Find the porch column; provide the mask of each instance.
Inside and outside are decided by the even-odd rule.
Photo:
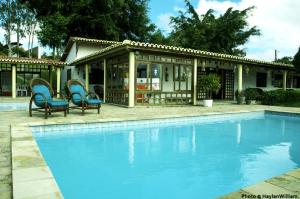
[[[238,64],[238,90],[239,92],[242,91],[243,87],[242,89],[243,74],[243,71],[242,64]]]
[[[129,52],[129,102],[128,106],[130,107],[134,107],[135,103],[135,56],[134,52]]]
[[[60,84],[61,80],[61,68],[57,67],[56,71],[57,75],[57,98],[60,98],[60,89],[61,91],[60,87],[61,83]]]
[[[85,86],[87,91],[89,91],[89,66],[87,63],[85,66]]]
[[[193,105],[197,105],[197,65],[198,59],[196,58],[194,58],[194,62],[193,73]]]
[[[284,71],[283,76],[283,90],[286,90],[287,84],[287,71]]]
[[[104,79],[103,92],[103,102],[107,101],[106,100],[106,87],[107,83],[106,80],[107,82],[106,77],[106,59],[104,59],[103,62],[104,75]]]
[[[52,87],[53,85],[53,73],[52,75],[53,66],[50,66],[49,69],[49,82]]]
[[[12,98],[16,98],[16,65],[12,65],[12,71],[11,69],[12,73]]]

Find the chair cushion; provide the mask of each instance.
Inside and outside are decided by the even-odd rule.
[[[89,105],[98,105],[102,103],[102,101],[97,99],[85,99],[85,103]]]
[[[64,100],[52,100],[48,102],[49,106],[52,107],[67,107],[68,106],[68,102]]]
[[[39,93],[44,95],[47,101],[51,101],[52,99],[49,88],[47,86],[43,85],[34,85],[32,89],[33,93]],[[44,106],[45,101],[42,95],[37,95],[34,97],[34,101],[36,105],[40,107]]]
[[[79,105],[81,102],[81,97],[82,95],[83,99],[86,99],[85,95],[86,97],[86,95],[85,91],[83,87],[79,85],[71,85],[70,88],[71,95],[73,93],[81,93],[79,94],[81,95],[77,94],[72,95],[72,102],[77,105]]]

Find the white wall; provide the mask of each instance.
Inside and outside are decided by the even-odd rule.
[[[104,48],[105,46],[84,44],[80,44],[74,43],[73,44],[66,59],[66,63],[68,63],[68,64],[78,59],[88,55],[96,52]],[[71,69],[71,77],[72,79],[76,79],[84,83],[85,81],[84,71],[85,71],[84,67],[80,68],[73,66],[66,66],[62,72],[61,88],[63,88],[64,85],[67,80],[67,69]],[[93,85],[90,85],[90,91],[93,91]]]
[[[249,67],[249,71],[247,75],[246,71],[244,66],[243,69],[243,90],[247,88],[256,88],[256,76],[257,72],[266,73],[267,73],[267,86],[265,87],[257,87],[260,88],[263,90],[268,90],[281,89],[277,87],[274,87],[272,84],[272,79],[271,74],[273,70],[274,73],[274,69],[265,68],[259,67],[255,67],[247,66]],[[234,87],[234,91],[238,90],[237,89],[238,82],[237,67],[234,74],[235,75],[235,79],[234,83],[235,83]],[[276,69],[275,71],[277,71]],[[280,74],[279,72],[278,74]]]
[[[106,47],[102,46],[96,46],[85,44],[78,44],[78,47],[76,59],[78,59],[88,55],[96,52]]]

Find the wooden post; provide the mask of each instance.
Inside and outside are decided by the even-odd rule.
[[[239,92],[242,91],[243,87],[242,85],[243,77],[243,71],[242,64],[239,64],[238,67],[238,90]]]
[[[56,71],[57,73],[57,98],[60,98],[61,82],[60,84],[61,80],[61,68],[57,67]]]
[[[134,107],[135,103],[135,56],[134,52],[129,52],[129,101],[128,106],[130,107]]]
[[[89,91],[89,66],[87,63],[85,66],[85,86],[87,91]]]
[[[104,79],[103,92],[103,102],[107,101],[106,100],[106,87],[107,84],[106,80],[107,82],[106,75],[106,66],[107,62],[106,64],[106,59],[104,59],[103,62],[104,75]]]
[[[284,71],[283,76],[283,90],[286,90],[287,86],[287,71]]]
[[[197,65],[198,59],[196,58],[194,58],[194,62],[193,73],[193,105],[197,105]]]
[[[16,65],[12,65],[12,98],[16,98]]]
[[[50,66],[49,71],[49,83],[53,88],[53,73],[52,75],[53,66]]]

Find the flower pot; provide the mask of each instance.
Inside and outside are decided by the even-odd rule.
[[[256,100],[246,100],[246,104],[251,105],[256,104]]]
[[[245,103],[245,99],[247,99],[243,96],[237,98],[237,103],[240,104],[244,104]]]
[[[208,100],[203,100],[203,106],[206,107],[212,107],[213,101],[212,99]]]

